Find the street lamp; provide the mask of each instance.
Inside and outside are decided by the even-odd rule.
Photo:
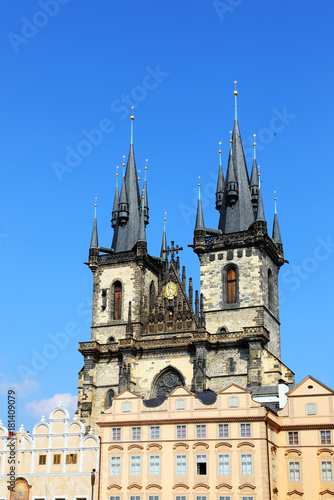
[[[92,469],[91,476],[91,482],[92,494],[91,496],[92,500],[93,500],[94,496],[94,491],[95,479],[96,469]]]

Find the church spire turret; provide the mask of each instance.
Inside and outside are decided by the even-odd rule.
[[[124,225],[127,221],[129,217],[129,207],[127,199],[126,185],[125,178],[125,174],[124,165],[123,168],[123,175],[119,205],[119,209],[118,214],[121,225]]]
[[[222,205],[223,200],[224,188],[225,187],[224,182],[224,177],[222,168],[221,151],[221,142],[219,142],[219,168],[217,184],[216,197],[216,208],[219,212]]]
[[[257,210],[256,221],[266,222],[263,205],[262,195],[261,191],[261,187],[260,174],[258,174],[259,183],[258,188],[258,206]]]
[[[165,212],[164,223],[163,235],[162,239],[162,243],[161,248],[160,257],[163,262],[167,261],[167,248],[166,229],[166,216],[167,212]]]
[[[202,208],[200,193],[200,183],[198,183],[199,193],[198,202],[196,219],[195,232],[198,231],[205,231],[204,220]]]
[[[145,226],[144,209],[144,197],[143,195],[142,200],[141,211],[139,228],[138,237],[138,242],[146,242]]]
[[[112,214],[111,226],[114,228],[116,226],[118,214],[119,204],[119,198],[118,179],[118,169],[119,167],[117,165],[116,181],[116,185],[114,201],[113,207]]]
[[[282,241],[280,231],[277,214],[276,196],[275,196],[274,200],[275,204],[275,209],[273,225],[272,239],[274,242],[274,243],[282,245]],[[276,191],[275,190],[275,195],[276,195]]]
[[[144,219],[145,225],[148,225],[149,223],[149,209],[148,204],[147,185],[147,165],[148,159],[146,159],[145,172],[145,176],[143,188],[142,193],[142,198],[144,198]],[[141,208],[140,208],[141,210],[143,209]]]
[[[258,200],[258,171],[256,157],[256,134],[253,134],[254,140],[253,146],[254,148],[254,155],[252,168],[250,184],[250,188],[251,200],[254,210],[257,208]]]
[[[98,238],[97,223],[96,210],[97,204],[96,202],[97,198],[95,198],[94,213],[94,218],[92,234],[91,238],[90,249],[98,249]]]
[[[222,206],[220,212],[219,228],[224,233],[230,233],[243,231],[247,230],[254,221],[254,214],[249,187],[249,178],[244,153],[238,122],[237,117],[237,97],[238,93],[236,89],[234,90],[235,102],[235,118],[232,139],[232,147],[230,153],[227,172],[226,176],[225,189]]]

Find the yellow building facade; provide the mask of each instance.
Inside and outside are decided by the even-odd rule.
[[[10,436],[6,427],[0,424],[0,500],[91,500],[93,491],[97,488],[97,477],[99,465],[99,439],[91,432],[86,435],[84,425],[75,418],[71,420],[68,411],[59,404],[50,414],[48,422],[44,417],[34,427],[32,434],[26,432],[22,426],[14,436]],[[12,449],[15,454],[15,461],[11,460],[11,453]],[[92,474],[96,480],[92,487]]]

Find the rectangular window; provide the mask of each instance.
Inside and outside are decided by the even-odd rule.
[[[317,411],[316,413],[316,404],[313,404],[311,403],[306,405],[306,414],[309,415],[316,415]]]
[[[160,456],[158,455],[151,455],[149,458],[149,475],[152,476],[159,476],[160,474]]]
[[[276,465],[275,458],[272,458],[272,475],[274,480],[276,480]]]
[[[292,482],[300,482],[300,462],[298,461],[294,462],[289,462],[289,481]]]
[[[250,423],[246,423],[244,424],[240,424],[240,437],[243,438],[250,438],[251,436],[251,425]]]
[[[205,439],[207,437],[206,426],[207,425],[196,425],[196,439]]]
[[[232,408],[238,408],[239,404],[238,398],[236,397],[230,397],[229,400],[229,407]]]
[[[253,473],[253,468],[252,455],[250,454],[242,454],[241,457],[241,475],[252,475]]]
[[[207,496],[196,496],[196,500],[207,500]]]
[[[158,426],[151,426],[150,429],[150,440],[159,440],[160,438],[160,427]]]
[[[218,458],[218,474],[221,475],[229,475],[230,473],[230,456],[227,454],[223,454],[225,455],[219,455]]]
[[[229,436],[229,424],[219,424],[218,427],[218,438],[228,438]]]
[[[112,456],[110,460],[110,476],[120,476],[121,457],[119,456]]]
[[[54,454],[53,459],[53,464],[60,464],[61,462],[61,455],[59,454]]]
[[[77,462],[77,454],[67,454],[66,457],[66,464],[76,464]]]
[[[115,428],[112,428],[111,431],[111,441],[121,441],[121,428],[119,427]]]
[[[207,455],[197,455],[196,458],[196,474],[199,475],[207,475]]]
[[[148,500],[160,500],[160,496],[158,495],[149,495]]]
[[[272,443],[275,443],[275,432],[273,428],[270,428],[270,438]]]
[[[186,455],[177,455],[176,458],[176,475],[178,476],[182,476],[187,474],[187,459]]]
[[[45,465],[46,463],[46,455],[39,455],[39,465]]]
[[[324,431],[320,431],[320,444],[323,445],[330,445],[331,443],[331,432],[330,430],[326,430]]]
[[[220,495],[219,500],[231,500],[231,497],[229,496],[221,496]]]
[[[291,445],[299,445],[299,433],[296,431],[290,431],[292,432],[288,432],[288,444]]]
[[[254,497],[252,496],[242,496],[242,500],[254,500]]]
[[[130,459],[130,475],[133,476],[140,476],[141,474],[141,457],[139,456],[131,456]]]
[[[132,496],[131,494],[130,499],[131,500],[141,500],[141,496],[140,495]]]
[[[109,500],[120,500],[120,496],[109,496]]]
[[[182,495],[177,495],[176,497],[175,495],[175,500],[187,500],[186,496]]]
[[[187,435],[186,429],[186,425],[177,425],[176,428],[176,439],[186,439]]]
[[[132,427],[131,435],[131,439],[134,440],[141,440],[141,427]]]
[[[321,480],[324,482],[329,482],[333,481],[333,471],[332,462],[330,461],[322,461],[321,464]]]
[[[183,399],[179,399],[177,400],[176,401],[176,410],[184,410],[185,408],[185,400]]]
[[[129,402],[123,402],[122,407],[122,412],[131,412],[131,403]]]

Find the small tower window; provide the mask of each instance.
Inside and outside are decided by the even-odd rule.
[[[233,372],[234,374],[234,363],[233,358],[229,358],[227,364],[227,369],[228,373],[232,374]]]
[[[154,307],[155,303],[155,296],[156,294],[155,289],[155,285],[153,281],[152,281],[150,285],[149,302],[149,310],[152,311]]]
[[[114,285],[114,304],[113,319],[117,320],[121,319],[122,309],[122,285],[118,280]]]
[[[227,301],[229,304],[234,303],[236,303],[236,287],[237,283],[236,276],[236,270],[232,268],[230,268],[227,272]]]

